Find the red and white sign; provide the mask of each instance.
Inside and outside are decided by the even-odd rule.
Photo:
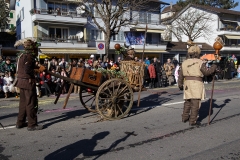
[[[96,42],[97,54],[105,54],[105,42]]]

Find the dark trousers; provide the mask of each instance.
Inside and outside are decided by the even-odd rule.
[[[198,118],[198,114],[200,106],[201,100],[199,99],[187,99],[186,101],[185,99],[184,106],[182,117],[182,121],[185,121],[189,119],[189,123],[191,124],[195,124]]]
[[[32,90],[22,89],[20,87],[20,97],[19,108],[19,112],[18,116],[17,123],[18,126],[22,126],[25,122],[26,124],[26,117],[28,121],[28,127],[32,128],[33,127],[37,125],[37,112],[38,108],[36,107],[37,105],[37,99],[36,88],[35,86]]]
[[[52,94],[50,89],[48,85],[49,84],[45,82],[44,81],[43,86],[45,89],[45,95],[49,95]]]
[[[162,81],[162,74],[161,73],[157,73],[157,87],[162,87],[163,86]]]
[[[154,88],[155,86],[155,78],[150,78],[150,81],[149,88]]]

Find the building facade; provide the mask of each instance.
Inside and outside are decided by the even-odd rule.
[[[54,56],[58,58],[64,58],[68,59],[73,58],[88,58],[92,54],[97,55],[94,57],[99,57],[96,46],[96,42],[100,41],[104,41],[104,35],[92,21],[82,12],[78,10],[79,5],[78,1],[68,0],[61,0],[57,1],[51,0],[17,0],[16,5],[16,13],[17,17],[16,21],[17,31],[17,39],[21,39],[27,37],[36,37],[41,42],[41,46],[39,49],[40,58],[50,58]],[[123,45],[125,41],[124,34],[125,31],[141,31],[145,30],[147,24],[148,29],[147,36],[147,43],[145,49],[145,55],[152,57],[161,57],[162,53],[166,52],[167,43],[163,41],[161,34],[165,31],[165,26],[161,24],[161,10],[154,12],[149,12],[145,11],[137,13],[138,16],[134,17],[132,21],[138,21],[137,25],[124,26],[115,36],[111,37],[110,48],[110,56],[115,59],[119,55],[115,55],[114,45],[117,43]],[[143,51],[143,46],[136,45],[135,48],[138,57],[141,58],[141,54]],[[167,3],[155,0],[151,0],[161,8],[161,4],[167,5]]]
[[[204,6],[191,4],[179,11],[174,16],[171,21],[167,20],[164,22],[171,22],[170,25],[174,26],[174,24],[178,18],[182,15],[186,14],[190,10],[194,10],[194,12],[199,13],[205,13],[203,14],[208,15],[210,16],[212,20],[210,25],[211,33],[204,37],[200,37],[194,40],[194,42],[199,43],[205,43],[211,46],[215,43],[215,38],[218,36],[222,38],[224,42],[224,46],[220,52],[223,57],[234,54],[235,56],[240,57],[240,12],[231,10],[223,9],[208,6]],[[189,38],[185,35],[183,33],[181,36],[181,42],[179,42],[179,39],[173,34],[170,33],[172,43],[178,43],[187,42]],[[213,48],[212,51],[207,47],[208,48],[206,52],[202,52],[202,54],[209,53],[214,53],[214,52]],[[165,14],[168,12],[172,13],[172,10],[167,7]],[[171,51],[170,51],[172,55],[175,52]],[[184,51],[187,52],[187,46]]]

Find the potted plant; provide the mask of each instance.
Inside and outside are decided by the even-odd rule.
[[[32,16],[35,12],[35,11],[36,10],[32,9],[29,11]]]
[[[227,27],[229,30],[233,30],[235,28],[231,25],[227,25]]]

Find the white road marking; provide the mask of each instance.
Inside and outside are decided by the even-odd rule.
[[[15,124],[14,126],[9,126],[2,128],[0,125],[0,130],[7,129],[16,128]]]

